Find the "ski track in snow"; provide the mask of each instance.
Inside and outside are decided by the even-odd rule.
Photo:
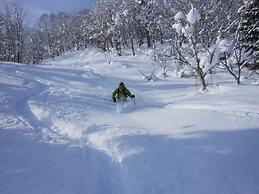
[[[69,53],[53,61],[47,61],[48,65],[37,66],[8,64],[1,64],[0,69],[1,102],[0,121],[0,152],[3,157],[0,160],[0,187],[4,189],[5,193],[16,193],[20,190],[24,193],[131,193],[139,194],[146,193],[198,193],[202,194],[237,193],[259,193],[259,188],[257,182],[259,178],[258,156],[259,136],[259,102],[256,96],[258,92],[253,89],[258,86],[242,86],[243,91],[229,86],[225,86],[207,93],[201,93],[196,91],[193,81],[184,79],[162,80],[155,82],[147,82],[143,81],[138,71],[140,65],[149,65],[149,62],[141,57],[114,57],[112,65],[107,63],[103,55],[92,52]],[[137,97],[136,102],[132,101],[123,105],[111,103],[111,93],[120,81],[124,81],[129,88]],[[18,187],[11,187],[9,182],[15,176],[13,182]],[[16,164],[11,153],[15,153],[17,162],[22,164]],[[29,139],[22,137],[20,133],[29,135]],[[245,93],[254,92],[251,96]],[[16,146],[22,146],[17,151]],[[43,186],[37,187],[42,182]]]

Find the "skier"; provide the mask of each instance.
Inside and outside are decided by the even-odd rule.
[[[128,96],[132,98],[135,98],[135,96],[136,95],[132,94],[131,93],[125,86],[123,82],[120,82],[119,87],[117,89],[116,88],[112,94],[113,103],[114,101],[116,104],[116,99],[120,101],[126,101],[126,100]]]

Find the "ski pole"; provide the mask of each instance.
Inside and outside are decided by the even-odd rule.
[[[133,101],[135,110],[136,110],[136,101],[134,97]]]

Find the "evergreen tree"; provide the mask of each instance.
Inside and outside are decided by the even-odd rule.
[[[258,21],[259,15],[259,0],[250,0],[245,2],[245,5],[241,7],[240,12],[240,21],[238,29],[238,34],[240,45],[241,45],[245,48],[247,53],[251,56],[251,61],[248,62],[247,67],[252,70],[259,69],[259,19]]]

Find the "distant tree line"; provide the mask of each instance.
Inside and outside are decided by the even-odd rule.
[[[124,49],[130,49],[134,56],[138,47],[145,47],[155,50],[152,54],[156,62],[164,71],[165,76],[170,62],[175,64],[184,77],[184,68],[189,70],[200,79],[203,89],[207,88],[206,77],[215,67],[224,66],[239,84],[241,69],[245,67],[253,71],[259,69],[259,10],[258,0],[232,0],[228,1],[224,0],[141,0],[97,0],[94,9],[86,9],[76,14],[69,14],[64,12],[56,14],[43,14],[33,27],[25,25],[25,12],[17,6],[14,0],[12,0],[0,14],[0,60],[21,63],[39,63],[48,58],[54,58],[67,51],[82,50],[90,46],[100,48],[105,52],[116,51],[118,55],[122,55]]]

